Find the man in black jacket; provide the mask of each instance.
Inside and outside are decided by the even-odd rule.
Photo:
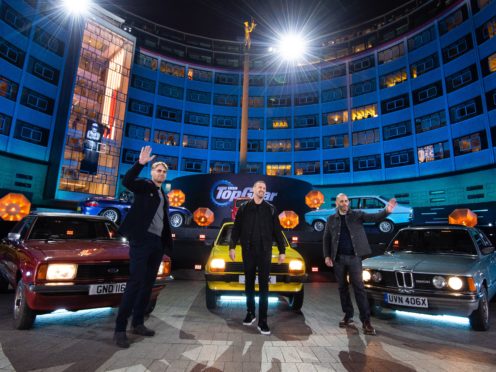
[[[240,239],[242,250],[242,258],[244,266],[245,280],[245,289],[247,308],[247,314],[243,322],[244,325],[252,325],[255,321],[255,283],[256,271],[258,267],[259,297],[259,316],[258,329],[262,335],[270,335],[270,330],[267,324],[269,273],[271,267],[273,238],[277,243],[279,251],[278,264],[283,263],[285,259],[285,242],[275,207],[264,200],[266,185],[264,181],[256,181],[253,187],[253,199],[241,205],[237,212],[231,237],[229,253],[231,260],[235,261],[235,246]]]
[[[370,214],[357,210],[350,210],[348,197],[341,192],[336,198],[336,213],[328,217],[323,238],[323,250],[326,266],[333,267],[338,284],[342,309],[345,315],[338,325],[342,328],[353,325],[353,319],[354,311],[348,287],[348,276],[353,288],[365,335],[375,335],[376,331],[370,323],[370,311],[362,276],[362,256],[372,254],[363,225],[364,222],[377,222],[383,220],[392,212],[396,205],[396,199],[390,199],[384,210],[378,213]]]
[[[124,177],[123,185],[134,193],[135,199],[129,212],[119,228],[119,232],[129,239],[130,247],[130,275],[122,298],[117,317],[114,337],[114,341],[119,347],[128,348],[129,342],[126,333],[128,319],[132,312],[132,333],[149,337],[154,336],[155,332],[144,325],[144,315],[146,307],[150,300],[152,289],[165,249],[172,250],[173,243],[168,215],[169,215],[169,206],[168,199],[161,187],[165,180],[168,168],[164,162],[157,162],[152,165],[151,179],[137,178],[145,165],[154,159],[156,155],[151,155],[151,146],[146,146],[141,149],[139,160],[129,170]]]

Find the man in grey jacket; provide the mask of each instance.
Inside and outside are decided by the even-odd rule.
[[[363,327],[364,334],[375,335],[376,332],[370,321],[370,311],[362,276],[362,257],[371,254],[371,251],[363,225],[364,222],[377,222],[383,220],[392,212],[396,205],[396,199],[390,199],[384,210],[378,213],[370,214],[349,209],[349,199],[345,194],[341,193],[336,196],[336,213],[328,217],[323,238],[323,251],[326,265],[333,268],[339,288],[340,299],[344,317],[338,324],[342,328],[353,325],[354,310],[349,292],[347,276],[352,284]]]

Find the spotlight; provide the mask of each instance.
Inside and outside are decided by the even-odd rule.
[[[91,4],[91,0],[62,0],[63,5],[67,12],[74,15],[81,15],[87,13],[89,9]]]
[[[306,42],[302,36],[297,34],[289,34],[281,38],[278,44],[278,48],[277,49],[283,58],[288,61],[293,62],[301,58],[305,55],[306,51]]]

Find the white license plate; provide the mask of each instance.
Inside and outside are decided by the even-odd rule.
[[[123,293],[125,289],[126,285],[126,283],[104,283],[106,284],[102,284],[90,285],[89,291],[89,295],[101,295],[114,294]]]
[[[276,276],[269,276],[269,284],[275,284],[276,282]],[[243,275],[239,275],[239,283],[245,283],[245,276]],[[255,284],[259,284],[258,281],[258,274],[255,278]]]
[[[428,302],[427,298],[421,297],[411,296],[405,295],[401,295],[385,293],[384,296],[384,301],[389,304],[393,304],[396,305],[409,307],[428,308]]]

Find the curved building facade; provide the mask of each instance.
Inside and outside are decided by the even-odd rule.
[[[319,39],[307,63],[282,71],[270,67],[275,56],[266,54],[266,45],[253,41],[250,53],[248,148],[247,163],[249,173],[295,177],[309,182],[331,197],[335,192],[387,194],[417,206],[496,201],[495,143],[496,139],[496,2],[487,0],[443,1],[414,0],[383,16],[363,24]],[[47,16],[50,11],[37,1],[0,1],[0,126],[1,188],[31,193],[36,202],[53,199],[74,200],[90,194],[116,196],[120,187],[119,179],[136,159],[142,146],[151,145],[158,156],[170,166],[169,178],[198,173],[236,173],[239,169],[243,43],[211,39],[182,33],[148,21],[112,6],[78,22]]]

